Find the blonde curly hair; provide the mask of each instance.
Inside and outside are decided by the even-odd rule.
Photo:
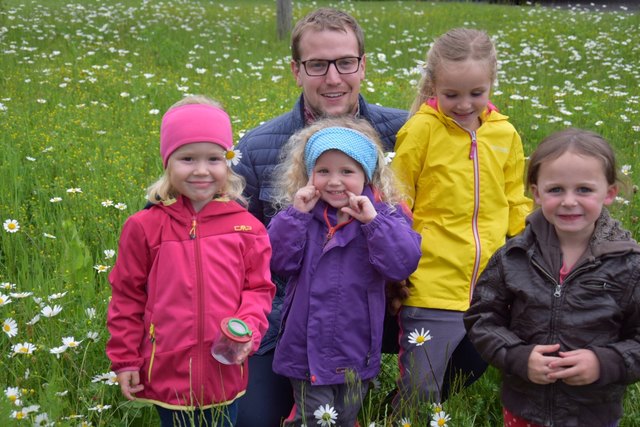
[[[147,197],[148,201],[154,204],[169,201],[178,197],[180,194],[171,184],[170,180],[171,174],[171,168],[167,167],[161,177],[147,188]],[[220,195],[239,202],[246,206],[247,202],[242,194],[245,186],[245,182],[244,178],[233,171],[231,167],[227,166],[227,179]],[[191,95],[184,98],[173,104],[168,110],[185,105],[192,104],[202,104],[211,105],[218,108],[223,109],[222,105],[217,101],[203,95]]]
[[[392,206],[396,205],[403,201],[403,194],[399,189],[394,173],[387,164],[381,141],[377,132],[368,121],[361,119],[355,119],[347,117],[338,117],[319,120],[292,135],[282,151],[282,161],[273,171],[275,191],[275,204],[280,210],[292,204],[294,196],[299,189],[307,185],[309,177],[305,162],[304,152],[308,140],[317,132],[323,129],[333,127],[341,127],[355,130],[363,134],[376,145],[378,157],[377,164],[369,183],[376,191],[382,201]]]

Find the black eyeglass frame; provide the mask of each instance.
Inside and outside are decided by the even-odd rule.
[[[348,57],[343,57],[332,60],[314,59],[303,61],[297,61],[303,65],[306,74],[311,77],[316,77],[325,76],[328,72],[332,64],[333,64],[337,72],[342,75],[354,74],[358,72],[360,69],[362,58],[362,56],[346,56]],[[322,61],[327,62],[327,66],[325,72],[322,74],[311,74],[308,70],[306,64],[313,61]],[[354,71],[350,72],[341,72],[336,62],[346,59],[357,59],[357,66]]]

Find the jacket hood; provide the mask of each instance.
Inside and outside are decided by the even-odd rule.
[[[421,112],[435,116],[448,127],[461,127],[454,119],[441,112],[436,98],[433,97],[428,99],[420,110]],[[486,107],[480,116],[481,122],[491,121],[508,120],[508,116],[501,114],[496,106],[489,101]]]
[[[608,255],[618,255],[633,252],[640,253],[640,247],[632,237],[630,232],[622,228],[619,222],[611,217],[607,209],[604,207],[596,223],[595,229],[583,258],[596,258]],[[526,218],[527,229],[523,236],[523,240],[515,239],[514,244],[527,250],[536,239],[542,248],[547,248],[541,251],[546,262],[555,270],[561,268],[561,253],[560,244],[554,227],[544,218],[541,209],[537,209]]]

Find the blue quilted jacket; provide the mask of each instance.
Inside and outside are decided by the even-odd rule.
[[[279,163],[281,150],[292,134],[304,127],[304,104],[302,94],[292,110],[265,123],[251,130],[240,139],[237,147],[243,155],[239,164],[234,167],[235,172],[243,176],[247,182],[244,194],[249,200],[248,210],[266,226],[277,212],[272,203],[273,186],[270,177],[275,166]],[[393,151],[395,144],[397,132],[407,119],[407,111],[383,107],[367,103],[361,95],[359,101],[360,118],[368,120],[378,132],[386,150]],[[280,322],[281,308],[284,296],[284,289],[285,281],[275,275],[273,279],[277,288],[272,310],[269,316],[269,328],[262,341],[261,347],[257,354],[263,354],[275,348],[277,334]]]

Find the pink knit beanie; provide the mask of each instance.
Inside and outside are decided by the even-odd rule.
[[[206,104],[188,104],[172,108],[166,112],[162,119],[160,141],[160,151],[165,169],[169,158],[175,150],[186,144],[200,142],[207,142],[218,144],[226,150],[233,148],[233,141],[231,123],[228,114],[220,108]]]

